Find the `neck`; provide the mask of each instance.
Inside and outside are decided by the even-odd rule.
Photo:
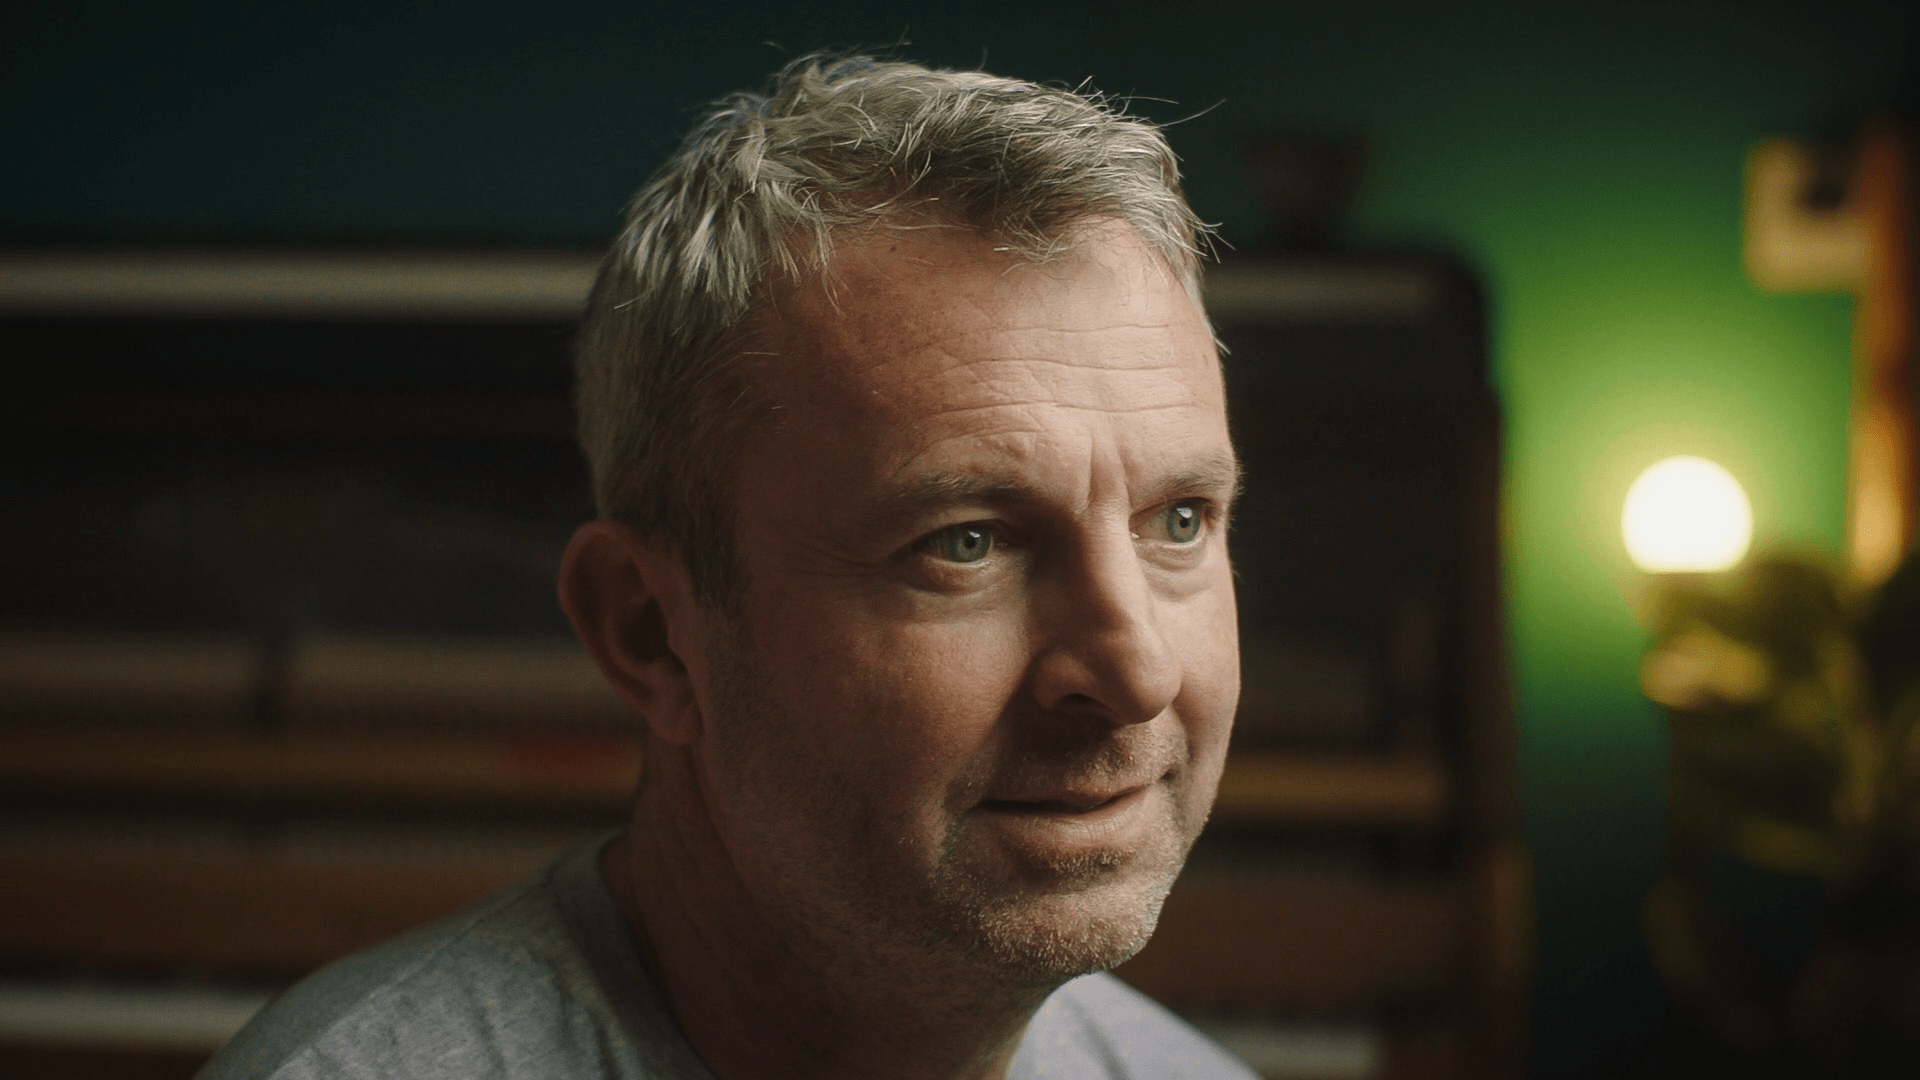
[[[695,765],[685,750],[652,743],[631,829],[607,847],[600,869],[665,992],[679,1027],[719,1080],[827,1080],[1002,1080],[1029,1022],[1052,988],[1008,987],[938,944],[887,949],[867,940],[851,941],[794,927],[760,905],[744,886],[707,811]]]

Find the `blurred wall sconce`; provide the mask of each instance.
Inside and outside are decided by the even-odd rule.
[[[1731,472],[1716,463],[1700,457],[1678,456],[1662,460],[1646,468],[1630,486],[1621,515],[1622,538],[1629,556],[1640,570],[1651,573],[1711,573],[1733,568],[1746,556],[1753,533],[1753,509],[1745,490]]]

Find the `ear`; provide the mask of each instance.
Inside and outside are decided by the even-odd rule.
[[[561,563],[558,598],[580,641],[616,690],[644,717],[654,735],[671,745],[688,745],[701,735],[702,719],[690,671],[704,671],[704,657],[685,655],[702,643],[699,608],[693,603],[691,584],[681,560],[662,545],[643,540],[631,527],[613,522],[597,521],[581,526],[573,536]]]

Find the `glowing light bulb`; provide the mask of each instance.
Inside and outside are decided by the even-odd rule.
[[[1622,535],[1633,563],[1648,572],[1708,572],[1724,570],[1736,565],[1748,551],[1752,532],[1752,512],[1748,497],[1735,477],[1719,464],[1698,457],[1680,456],[1654,463],[1635,480],[1626,497],[1622,515]]]

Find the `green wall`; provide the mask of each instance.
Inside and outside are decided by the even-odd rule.
[[[1614,517],[1631,475],[1661,455],[1700,452],[1731,466],[1754,494],[1761,537],[1832,552],[1840,529],[1849,306],[1845,298],[1760,295],[1739,272],[1740,167],[1746,147],[1765,134],[1844,130],[1897,96],[1907,16],[1892,2],[1519,4],[1191,4],[1174,20],[1165,5],[985,3],[950,12],[875,4],[817,6],[760,0],[738,5],[322,5],[300,9],[179,4],[13,4],[1,18],[0,88],[10,168],[0,171],[0,240],[599,241],[611,231],[621,202],[702,101],[748,82],[799,49],[904,40],[906,55],[1032,77],[1096,81],[1177,124],[1197,206],[1232,238],[1257,239],[1262,217],[1238,186],[1235,149],[1246,134],[1282,126],[1361,132],[1374,152],[1357,226],[1363,242],[1455,249],[1483,271],[1493,301],[1495,364],[1509,422],[1506,464],[1507,578],[1527,832],[1537,856],[1541,945],[1536,1025],[1540,1074],[1560,1076],[1641,1039],[1665,1009],[1637,936],[1637,902],[1658,869],[1663,743],[1657,719],[1633,689],[1640,635],[1627,609]]]

